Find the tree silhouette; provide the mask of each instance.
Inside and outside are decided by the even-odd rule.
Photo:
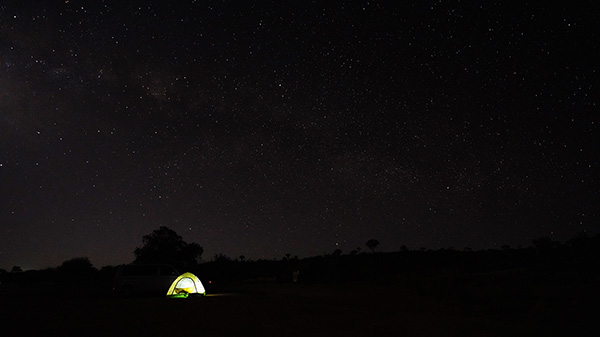
[[[81,280],[82,279],[91,278],[97,271],[87,257],[79,257],[64,261],[57,269],[57,270],[63,277],[67,277],[73,279]]]
[[[176,232],[165,226],[161,226],[150,234],[143,237],[143,246],[139,247],[134,250],[135,260],[136,263],[151,263],[170,264],[182,268],[187,268],[196,266],[203,252],[203,248],[196,243],[186,243]]]
[[[64,269],[74,269],[78,270],[85,269],[92,269],[93,267],[92,263],[91,262],[88,257],[76,257],[78,258],[74,258],[64,261],[59,268]]]
[[[95,269],[90,261],[88,257],[79,257],[68,260],[64,261],[58,269],[63,272],[74,273],[88,273],[94,271]]]
[[[231,262],[232,260],[230,257],[222,253],[216,253],[213,259],[216,262]]]
[[[376,247],[379,245],[379,241],[375,239],[371,239],[366,242],[366,246],[373,252],[374,252]]]

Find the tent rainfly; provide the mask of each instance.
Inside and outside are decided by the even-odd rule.
[[[166,296],[170,298],[187,298],[190,294],[204,296],[206,292],[201,282],[198,277],[191,273],[186,272],[175,279],[167,292]]]

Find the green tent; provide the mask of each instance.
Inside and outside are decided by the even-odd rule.
[[[191,273],[186,272],[175,279],[171,285],[166,295],[167,297],[172,298],[187,298],[190,294],[195,295],[199,295],[204,296],[206,292],[201,282],[198,277]]]

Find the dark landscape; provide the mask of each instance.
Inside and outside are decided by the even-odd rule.
[[[168,300],[163,294],[146,294],[124,298],[110,291],[115,267],[73,269],[66,271],[59,268],[36,271],[3,273],[0,287],[2,317],[5,326],[19,327],[20,335],[50,334],[55,335],[122,336],[165,336],[177,333],[191,333],[201,336],[393,336],[547,336],[556,335],[593,336],[600,331],[597,319],[600,295],[600,275],[596,256],[600,251],[599,236],[592,238],[582,235],[563,244],[553,243],[544,239],[536,240],[537,245],[529,248],[477,251],[447,249],[342,255],[337,253],[304,259],[286,258],[279,260],[244,261],[227,259],[200,264],[193,270],[206,285],[207,297]],[[301,272],[296,283],[292,282],[291,271],[296,268]]]

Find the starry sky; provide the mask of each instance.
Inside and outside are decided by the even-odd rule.
[[[562,242],[583,231],[598,234],[598,146],[592,139],[598,132],[598,99],[599,19],[591,1],[583,4],[516,4],[466,1],[3,1],[0,5],[0,268],[37,269],[56,266],[71,257],[88,257],[96,267],[130,262],[143,236],[164,225],[205,248],[204,261],[219,253],[249,259],[314,256],[340,249],[345,254],[375,237],[381,251],[448,247],[482,249],[531,244],[531,240],[543,236]]]

